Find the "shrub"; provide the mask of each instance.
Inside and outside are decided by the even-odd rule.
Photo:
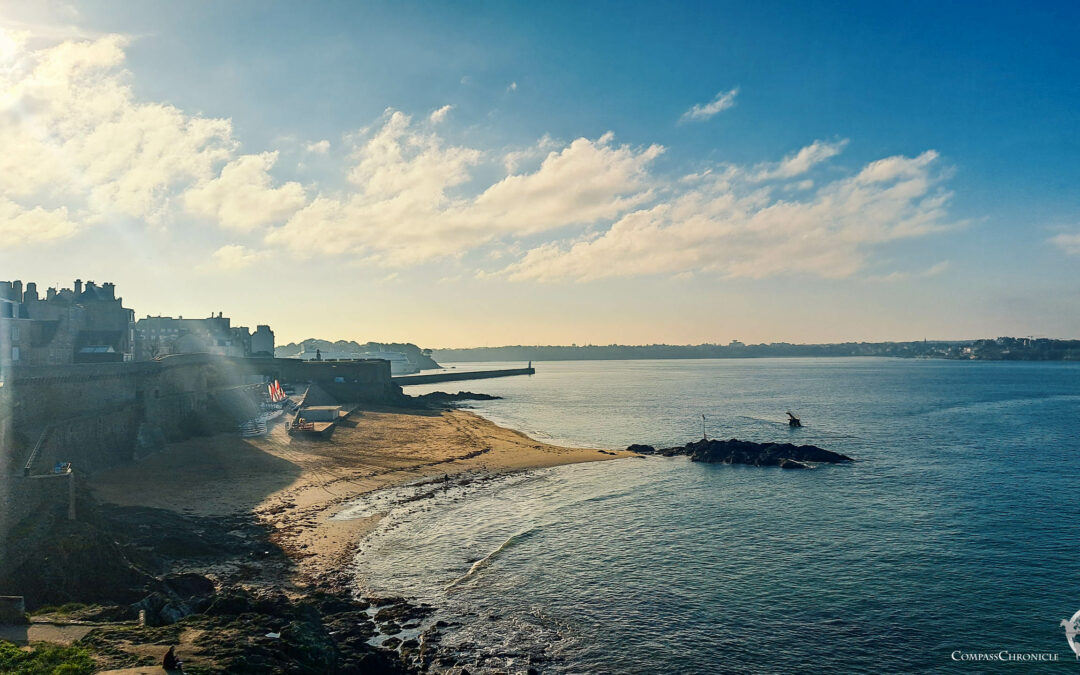
[[[15,675],[91,675],[95,670],[95,664],[86,649],[75,646],[64,646],[41,643],[33,644],[30,650],[25,650],[10,642],[0,640],[0,673]]]

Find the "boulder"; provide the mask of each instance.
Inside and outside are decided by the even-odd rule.
[[[23,596],[0,596],[0,624],[27,624],[25,604]]]
[[[212,595],[215,591],[215,583],[203,575],[191,573],[182,574],[171,574],[164,577],[162,581],[164,586],[179,597],[186,599],[196,597],[204,597]]]
[[[162,626],[174,624],[193,612],[186,602],[176,600],[163,593],[153,592],[130,607],[136,612],[145,610],[146,624],[150,626]]]

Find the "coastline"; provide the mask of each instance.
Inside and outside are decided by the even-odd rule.
[[[170,536],[186,540],[179,555],[168,555],[163,574],[200,574],[215,582],[218,597],[235,592],[283,595],[287,602],[303,604],[328,595],[354,602],[355,620],[365,622],[363,643],[396,648],[401,641],[392,638],[399,626],[429,610],[399,598],[359,598],[349,568],[363,538],[375,529],[383,513],[356,518],[334,518],[357,499],[376,491],[424,482],[464,482],[533,469],[635,456],[630,452],[561,447],[540,442],[465,410],[368,407],[352,412],[326,441],[289,436],[279,423],[265,437],[248,439],[225,433],[172,444],[137,462],[97,474],[88,483],[103,512],[115,512],[139,529],[171,528]],[[199,632],[181,631],[176,639],[192,665],[222,665],[216,652],[199,647]],[[154,651],[148,639],[128,633],[123,644],[108,642],[109,648],[141,655]],[[184,547],[212,549],[203,557],[184,555]],[[407,668],[409,647],[406,643],[399,650]],[[246,537],[240,553],[230,538]],[[141,543],[156,547],[161,533]],[[122,661],[110,660],[110,667],[118,667]],[[378,619],[383,613],[396,619]],[[427,642],[438,643],[434,633]]]
[[[467,474],[478,477],[560,465],[634,456],[629,452],[563,447],[539,442],[517,431],[499,426],[467,410],[420,410],[372,407],[356,411],[342,422],[328,441],[287,436],[283,425],[275,425],[265,437],[248,439],[223,434],[171,444],[143,461],[94,476],[91,484],[96,499],[107,504],[155,508],[201,516],[235,516],[252,513],[274,533],[270,538],[298,565],[292,582],[300,588],[338,572],[349,563],[360,539],[376,526],[379,516],[347,520],[333,519],[351,501],[369,492],[432,479]],[[282,485],[285,476],[292,476],[288,484]]]

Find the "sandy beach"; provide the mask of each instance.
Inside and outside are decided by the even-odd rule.
[[[347,566],[360,539],[375,526],[380,516],[351,520],[331,519],[350,501],[363,494],[386,487],[468,473],[478,476],[629,456],[627,452],[559,447],[542,443],[463,410],[417,410],[394,408],[372,408],[357,411],[341,422],[329,440],[318,440],[289,436],[280,422],[264,438],[242,439],[234,434],[220,434],[173,444],[139,462],[96,475],[90,483],[97,500],[118,505],[158,508],[195,516],[233,516],[253,514],[274,532],[271,538],[295,562],[288,579],[277,580],[299,589],[328,576],[341,573]]]

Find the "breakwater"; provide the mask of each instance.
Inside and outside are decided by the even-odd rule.
[[[491,370],[485,371],[467,371],[461,372],[398,376],[392,378],[394,384],[402,386],[439,383],[444,382],[497,378],[521,375],[530,375],[535,374],[535,368],[530,366],[524,368]]]

